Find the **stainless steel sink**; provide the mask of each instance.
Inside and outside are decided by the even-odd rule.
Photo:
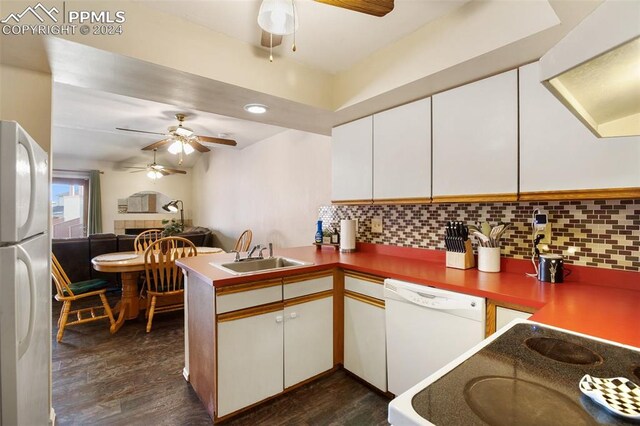
[[[314,263],[283,257],[273,257],[271,258],[244,260],[237,262],[218,263],[210,262],[210,264],[226,272],[236,275],[245,275],[277,270],[287,269],[311,265]]]

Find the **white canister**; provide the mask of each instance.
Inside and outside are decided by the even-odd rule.
[[[353,219],[351,220],[341,220],[340,225],[340,252],[346,253],[349,252],[354,252],[356,249],[356,235],[357,231],[356,229],[357,221]]]
[[[500,247],[478,247],[478,270],[485,272],[500,272]]]

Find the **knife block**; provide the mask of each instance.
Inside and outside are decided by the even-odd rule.
[[[469,269],[475,267],[475,260],[471,243],[469,239],[465,241],[465,253],[446,251],[446,267],[454,268],[459,269]]]

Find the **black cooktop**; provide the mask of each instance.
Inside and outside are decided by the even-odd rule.
[[[562,425],[639,424],[615,415],[582,394],[577,386],[580,380],[586,373],[599,378],[625,377],[640,384],[640,353],[631,350],[533,324],[517,324],[501,336],[413,397],[412,404],[417,413],[435,425]]]

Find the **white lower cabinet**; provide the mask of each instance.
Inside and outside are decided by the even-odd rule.
[[[284,310],[284,387],[287,388],[333,368],[333,297],[330,296],[308,302],[286,306]]]
[[[386,343],[385,310],[383,298],[383,279],[352,272],[345,272],[344,320],[344,368],[382,391],[387,391]]]
[[[333,276],[331,270],[317,273],[285,278],[285,290],[281,279],[256,282],[237,289],[232,288],[224,289],[217,296],[217,306],[220,311],[217,316],[217,398],[216,417],[220,418],[275,395],[282,393],[285,389],[331,369],[334,365],[333,302]]]
[[[218,399],[217,416],[221,417],[283,391],[284,323],[282,310],[275,311],[242,318],[220,321],[217,326],[218,380]]]
[[[385,333],[385,308],[377,306],[345,296],[344,305],[344,368],[382,391],[387,391]]]

